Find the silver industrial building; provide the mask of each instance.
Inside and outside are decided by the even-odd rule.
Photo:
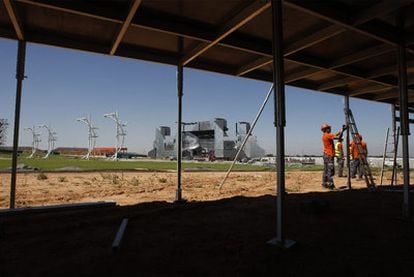
[[[234,135],[228,128],[227,120],[222,118],[216,118],[209,121],[202,121],[187,123],[183,123],[182,138],[182,143],[183,157],[189,159],[206,157],[214,155],[216,159],[230,160],[235,158],[237,151],[251,128],[250,123],[242,121],[235,124]],[[176,140],[176,136],[171,136],[171,128],[166,126],[160,126],[155,133],[155,139],[153,145],[153,149],[149,151],[148,156],[154,158],[159,158],[176,157],[177,149]],[[258,145],[257,137],[250,135],[238,159],[249,158],[259,158],[265,155],[265,150]]]

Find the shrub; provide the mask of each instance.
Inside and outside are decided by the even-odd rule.
[[[158,178],[158,181],[161,183],[166,183],[167,181],[167,179],[165,178]]]
[[[129,183],[134,186],[138,186],[140,183],[140,181],[138,177],[133,177],[130,181]]]
[[[59,176],[58,179],[59,182],[67,182],[67,180],[65,176]]]
[[[37,180],[44,180],[48,179],[47,175],[43,173],[39,173],[37,176]]]
[[[120,177],[118,175],[114,174],[111,176],[111,180],[112,184],[119,184],[120,182]]]

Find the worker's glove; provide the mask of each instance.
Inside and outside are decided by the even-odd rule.
[[[345,131],[347,129],[347,125],[342,125],[342,131]]]

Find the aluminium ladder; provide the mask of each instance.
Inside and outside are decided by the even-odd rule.
[[[391,134],[391,136],[393,141],[390,143],[388,143],[389,133],[389,128],[387,128],[385,143],[384,148],[384,152],[382,166],[380,182],[380,185],[383,185],[383,177],[385,169],[385,159],[387,158],[387,154],[391,154],[393,155],[392,160],[392,174],[390,182],[390,185],[393,186],[396,181],[397,165],[398,167],[397,161],[397,157],[398,147],[399,137],[400,127],[398,127],[396,133],[394,129],[392,136]],[[391,151],[387,151],[389,146],[389,145],[393,146]]]
[[[367,160],[366,153],[364,153],[364,149],[362,148],[361,139],[359,138],[359,134],[353,115],[351,110],[349,109],[345,109],[345,114],[347,121],[347,125],[350,130],[353,141],[358,153],[358,157],[363,175],[368,188],[375,188],[375,184],[372,175],[372,173]]]

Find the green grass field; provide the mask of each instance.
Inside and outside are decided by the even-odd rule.
[[[75,158],[60,156],[54,156],[47,160],[44,160],[40,158],[36,159],[28,159],[24,157],[20,157],[18,160],[18,164],[23,164],[44,171],[52,171],[70,167],[71,168],[78,168],[82,170],[91,171],[114,170],[132,170],[136,169],[159,170],[172,170],[176,169],[176,162],[164,161],[136,161],[132,160],[128,161],[112,161],[104,159],[96,159],[86,160]],[[182,163],[183,169],[198,169],[221,170],[226,170],[230,167],[230,163],[214,163],[204,162],[206,163],[188,162],[186,161]],[[270,170],[270,167],[245,164],[236,164],[234,167],[235,170],[258,171],[263,171]],[[5,170],[11,168],[11,160],[4,156],[0,161],[0,170]]]
[[[76,168],[87,171],[99,171],[122,170],[130,170],[143,169],[156,171],[157,170],[176,170],[176,161],[152,161],[144,160],[113,161],[105,159],[98,159],[84,160],[79,158],[63,156],[51,156],[51,158],[47,160],[43,160],[40,156],[35,159],[27,159],[27,154],[24,155],[18,159],[18,164],[23,164],[44,171],[59,171],[59,169]],[[182,165],[183,169],[197,169],[216,170],[221,171],[226,170],[230,167],[230,163],[219,163],[183,161]],[[323,165],[311,165],[303,166],[300,164],[290,164],[286,163],[286,171],[323,171]],[[276,169],[271,167],[247,164],[236,164],[233,168],[236,170],[253,171],[273,171]],[[0,171],[6,171],[11,168],[11,155],[4,154],[0,154]],[[372,172],[376,174],[380,172],[381,168],[371,168]],[[391,167],[386,167],[385,170],[390,171]],[[398,172],[402,171],[398,168]]]

